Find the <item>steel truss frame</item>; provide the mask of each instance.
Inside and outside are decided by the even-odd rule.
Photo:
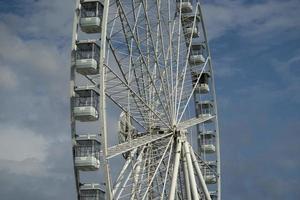
[[[97,75],[77,75],[75,65],[76,42],[83,34],[80,30],[80,0],[76,0],[72,40],[72,52],[70,86],[71,124],[71,135],[73,143],[74,171],[76,183],[77,199],[80,200],[81,173],[75,166],[75,152],[77,128],[81,124],[76,122],[73,111],[75,94],[73,89],[81,82],[97,86],[99,93],[99,118],[96,131],[101,139],[101,167],[100,171],[105,188],[106,199],[167,199],[171,200],[178,199],[212,199],[209,190],[214,189],[217,193],[217,199],[221,200],[221,177],[219,133],[215,86],[211,56],[203,16],[201,3],[197,0],[193,5],[192,31],[197,27],[205,45],[205,62],[194,67],[189,61],[194,36],[186,34],[183,8],[185,0],[102,0],[103,9],[101,30],[96,39],[100,41],[100,57]],[[109,137],[113,134],[108,130],[107,117],[109,112],[106,108],[107,99],[128,115],[128,122],[133,119],[137,136],[132,135],[129,130],[127,141],[117,144],[109,144]],[[208,130],[213,130],[216,138],[216,154],[210,155],[201,151],[201,141],[195,144],[192,138]],[[210,93],[206,96],[197,90],[203,72],[211,73]],[[214,107],[210,116],[202,116],[196,109],[197,103],[209,99]],[[206,169],[216,176],[216,183],[209,185],[206,180]],[[124,163],[118,171],[111,163],[114,158]],[[199,73],[194,84],[190,73]],[[209,167],[212,162],[216,163],[216,169]],[[156,128],[160,129],[162,133],[155,132]],[[124,159],[124,153],[129,155]],[[200,18],[200,24],[196,21]]]

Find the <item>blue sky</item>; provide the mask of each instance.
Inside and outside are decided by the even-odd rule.
[[[227,0],[205,0],[203,6],[214,64],[220,120],[223,187],[223,199],[239,200],[243,199],[288,200],[300,199],[300,157],[300,122],[300,4],[299,0],[288,0],[284,1],[274,0],[249,1]],[[68,103],[70,38],[74,4],[74,0],[18,0],[8,1],[0,0],[0,88],[1,92],[0,117],[0,195],[2,200],[29,199],[47,200],[52,199],[75,199],[75,192],[72,168],[69,123],[69,107]]]

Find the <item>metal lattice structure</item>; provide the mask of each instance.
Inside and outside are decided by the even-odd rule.
[[[78,200],[121,199],[139,200],[150,199],[192,199],[221,200],[220,156],[218,119],[212,62],[200,2],[189,0],[76,0],[73,30],[70,98],[71,104],[71,131],[73,146],[74,168]],[[117,109],[120,117],[115,124],[108,126],[107,118],[114,115]],[[106,108],[106,103],[114,107],[114,111]]]

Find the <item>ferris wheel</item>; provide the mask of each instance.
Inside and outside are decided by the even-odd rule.
[[[74,171],[78,200],[120,199],[139,200],[162,199],[177,200],[221,200],[220,156],[218,119],[212,63],[201,5],[198,0],[77,0],[74,15],[70,85],[71,129]]]

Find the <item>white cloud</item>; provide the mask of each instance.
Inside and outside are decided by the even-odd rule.
[[[46,175],[46,171],[44,163],[36,159],[26,159],[22,161],[14,161],[10,160],[0,159],[0,168],[1,170],[5,170],[11,173],[18,175],[40,176]]]
[[[17,36],[8,26],[3,23],[0,23],[1,36],[0,39],[0,45],[5,48],[0,48],[0,58],[3,62],[8,63],[22,69],[31,68],[41,73],[42,74],[53,73],[63,67],[62,65],[65,64],[62,60],[62,58],[58,49],[55,45],[51,44],[38,40],[30,40],[26,41]]]
[[[44,162],[48,156],[47,151],[48,146],[48,142],[43,136],[32,131],[26,128],[21,128],[16,126],[10,125],[10,127],[6,126],[1,126],[0,143],[0,170],[7,170],[12,173],[16,174],[29,175],[42,175],[45,170],[47,166]]]
[[[1,65],[1,62],[0,65],[0,88],[9,89],[13,89],[17,87],[18,83],[17,77],[16,75],[9,67]]]
[[[262,3],[250,4],[252,5],[247,4],[242,1],[226,0],[221,1],[215,1],[204,4],[204,13],[210,39],[215,39],[223,36],[226,32],[234,30],[234,32],[244,36],[249,37],[260,36],[255,38],[255,40],[262,38],[268,38],[296,27],[299,27],[300,23],[299,19],[300,15],[299,11],[300,5],[298,0],[278,1],[273,1],[269,0]]]
[[[0,116],[1,120],[0,125],[0,170],[19,175],[42,176],[58,176],[62,177],[62,174],[58,175],[49,171],[56,167],[53,163],[49,163],[48,160],[52,156],[50,152],[56,152],[58,147],[59,140],[56,136],[50,140],[46,133],[53,132],[53,135],[58,135],[57,130],[62,131],[66,129],[62,122],[65,117],[65,111],[60,108],[65,103],[68,85],[69,42],[72,23],[72,5],[75,3],[71,0],[33,1],[25,0],[15,6],[22,5],[23,14],[13,13],[0,13],[0,44],[2,48],[0,48],[0,89],[16,89],[16,92],[8,92],[4,97]],[[63,117],[54,117],[57,115],[61,116],[63,112]],[[48,127],[50,122],[54,125]],[[63,146],[65,149],[65,140]],[[72,148],[68,146],[69,151]]]
[[[0,143],[0,159],[15,161],[23,161],[27,159],[36,159],[42,161],[46,159],[47,153],[46,151],[48,143],[46,139],[41,135],[34,132],[26,128],[20,128],[15,126],[5,127],[1,126]]]
[[[75,6],[75,0],[54,0],[48,1],[44,0],[40,0],[32,2],[32,0],[24,0],[24,2],[16,4],[23,7],[19,9],[24,12],[20,15],[15,13],[6,13],[2,15],[2,20],[9,24],[13,24],[12,29],[17,33],[21,35],[25,35],[31,38],[52,40],[53,42],[59,38],[64,37],[69,37],[72,25],[73,15],[73,10]]]
[[[299,52],[298,50],[297,55],[293,56],[290,58],[286,60],[282,61],[275,59],[273,62],[273,64],[277,72],[288,77],[289,78],[300,78],[296,75],[298,74],[294,74],[293,71],[298,69],[299,73],[300,71],[300,57]]]
[[[58,179],[63,179],[72,174],[71,149],[71,142],[69,139],[68,134],[60,134],[60,136],[53,137],[48,137],[29,129],[10,124],[5,125],[1,125],[0,142],[0,171],[3,170],[16,175],[26,175],[38,177],[50,177]]]
[[[300,103],[300,92],[299,94],[300,88],[300,76],[299,78],[300,70],[300,61],[299,50],[295,55],[286,60],[281,60],[275,59],[272,61],[272,65],[282,81],[286,84],[281,87],[285,87],[282,91],[282,96],[289,97],[288,99],[293,101],[297,103]]]
[[[237,68],[236,65],[236,58],[231,56],[227,56],[229,55],[223,57],[214,59],[215,66],[215,74],[217,77],[226,78],[232,77],[241,72],[241,69]]]

